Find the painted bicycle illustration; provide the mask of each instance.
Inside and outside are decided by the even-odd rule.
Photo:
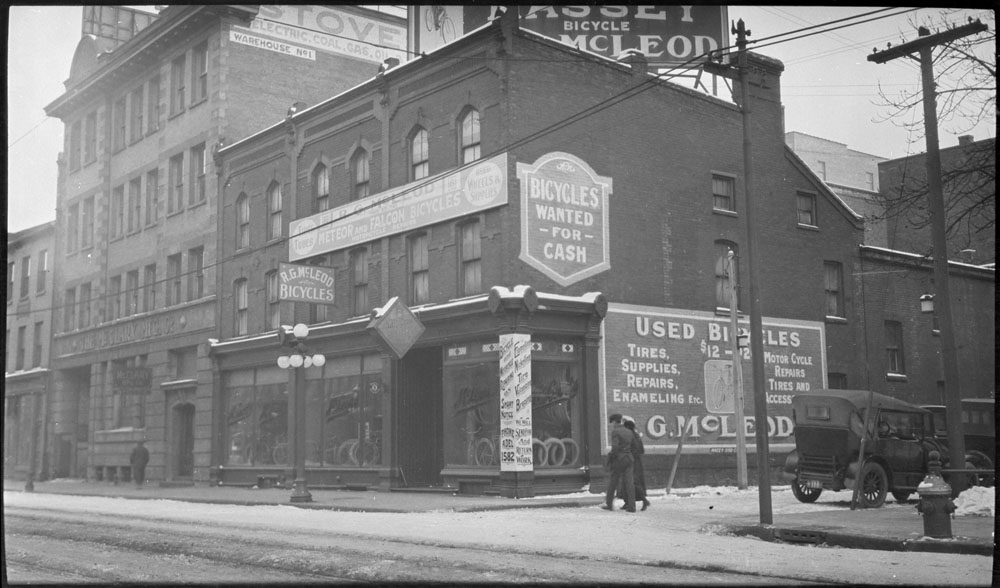
[[[427,31],[438,31],[442,39],[443,43],[447,43],[457,38],[455,25],[450,17],[446,6],[434,5],[429,5],[424,12],[424,21]]]
[[[708,411],[713,413],[730,414],[735,411],[735,392],[732,362],[727,360],[706,360],[704,369],[706,404]]]

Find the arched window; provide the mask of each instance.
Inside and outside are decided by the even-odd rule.
[[[429,175],[428,134],[426,130],[421,127],[417,127],[412,135],[410,143],[411,180],[419,180]]]
[[[369,166],[368,153],[363,149],[359,149],[351,158],[352,192],[352,201],[369,196]]]
[[[730,270],[729,251],[733,251],[732,268],[732,275],[735,279],[737,288],[736,295],[738,309],[740,304],[738,262],[738,246],[732,242],[718,239],[715,243],[715,292],[716,308],[730,310]]]
[[[480,121],[479,111],[470,107],[461,118],[461,163],[465,164],[479,159],[481,154]]]
[[[268,206],[268,232],[267,236],[268,240],[274,239],[282,236],[282,192],[280,183],[274,180],[269,187],[267,192]]]
[[[250,211],[249,198],[246,193],[240,193],[236,202],[236,248],[241,249],[249,247],[250,243]]]
[[[320,212],[330,208],[329,176],[327,166],[320,164],[314,169],[312,177],[313,194],[316,204],[316,211]]]

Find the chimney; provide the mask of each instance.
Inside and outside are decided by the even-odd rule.
[[[959,146],[966,146],[972,144],[974,141],[974,135],[962,135],[958,137],[958,142]]]
[[[648,61],[646,55],[636,49],[626,49],[617,60],[621,63],[629,65],[632,70],[633,75],[642,76],[646,74],[648,70]]]

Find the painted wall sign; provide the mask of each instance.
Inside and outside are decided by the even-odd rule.
[[[532,342],[529,334],[500,334],[499,339],[500,415],[500,461],[501,471],[533,471],[531,383],[531,360]]]
[[[517,170],[521,193],[521,260],[542,272],[562,286],[567,286],[610,268],[608,219],[609,197],[612,192],[612,178],[597,175],[591,167],[578,157],[562,152],[554,152],[541,156],[533,165],[518,163]]]
[[[350,247],[365,242],[507,204],[508,200],[507,171],[507,154],[501,154],[469,166],[406,184],[290,223],[289,260],[293,261]]]
[[[316,61],[316,54],[315,50],[306,48],[288,43],[283,41],[257,36],[251,30],[240,27],[234,26],[230,30],[230,41],[245,45],[259,48],[291,56],[312,60]]]
[[[257,17],[251,22],[249,31],[240,31],[284,42],[293,46],[305,46],[324,52],[379,63],[392,56],[404,62],[407,58],[406,24],[396,24],[395,20],[381,19],[362,15],[349,10],[330,6],[310,5],[261,5]]]
[[[402,358],[419,338],[425,330],[424,325],[398,297],[392,297],[382,308],[377,310],[377,316],[368,324],[368,329],[374,332],[378,340],[398,359]]]
[[[112,384],[112,388],[115,393],[130,394],[148,394],[151,390],[151,369],[144,367],[134,367],[130,368],[120,368],[112,370],[111,374]]]
[[[532,6],[518,6],[521,27],[588,51],[616,59],[626,50],[635,49],[644,53],[652,67],[671,67],[684,64],[696,56],[729,44],[727,7],[708,5],[673,5],[641,6],[637,5],[575,6],[564,5]],[[487,23],[499,8],[494,5],[469,6],[411,6],[410,19],[411,49],[417,53],[431,51],[458,36],[469,32]],[[698,67],[703,59],[695,63],[686,63],[687,67]]]
[[[603,396],[607,413],[619,413],[632,416],[643,433],[646,450],[652,453],[674,451],[682,432],[688,430],[685,452],[724,452],[735,445],[736,425],[733,406],[732,356],[728,318],[714,313],[611,303],[603,324],[602,373]],[[775,446],[792,443],[793,424],[790,399],[797,393],[826,386],[825,330],[822,322],[764,318],[763,325],[766,396],[769,439]],[[749,349],[741,349],[745,406],[745,430],[748,440],[754,437],[756,424],[753,414],[752,371]],[[748,319],[743,319],[740,329],[749,329]]]
[[[335,269],[331,268],[284,263],[279,263],[279,300],[296,301],[324,304],[334,304]]]

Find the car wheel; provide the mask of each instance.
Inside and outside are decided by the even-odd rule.
[[[884,469],[880,464],[873,462],[869,462],[864,465],[861,477],[861,503],[864,508],[877,508],[883,505],[885,501],[888,489],[887,475]]]
[[[891,494],[897,502],[906,502],[912,493],[909,491],[895,490],[891,492]]]
[[[805,503],[813,503],[818,499],[822,491],[822,488],[808,488],[796,478],[791,485],[793,494],[798,501]]]

